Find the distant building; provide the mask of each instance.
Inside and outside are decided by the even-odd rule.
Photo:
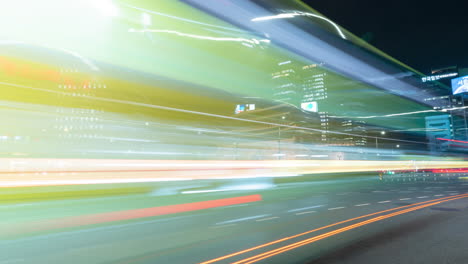
[[[429,146],[429,150],[434,153],[441,152],[448,150],[450,141],[446,141],[452,139],[451,124],[451,119],[450,115],[438,115],[436,116],[431,116],[425,117],[426,131],[426,135],[428,140]],[[447,140],[440,140],[445,139]]]
[[[330,130],[330,126],[329,113],[325,111],[321,110],[321,105],[326,104],[328,100],[327,81],[328,76],[326,72],[321,68],[321,64],[310,64],[302,67],[302,74],[303,78],[301,81],[302,94],[301,95],[301,107],[303,110],[310,111],[307,107],[313,104],[315,107],[313,111],[318,113],[320,118],[320,128],[322,132],[320,140],[323,143],[329,143],[328,132]]]
[[[291,105],[298,106],[300,101],[300,78],[298,75],[298,71],[300,67],[297,62],[289,60],[278,62],[277,72],[272,73],[272,78],[275,84],[273,88],[273,99]]]
[[[319,123],[312,126],[321,130],[315,142],[326,144],[346,146],[359,146],[364,147],[368,144],[365,136],[367,132],[365,121],[349,120],[331,120],[325,106],[329,106],[331,98],[329,98],[328,87],[330,77],[324,67],[323,63],[317,63],[305,65],[303,63],[291,60],[286,60],[277,63],[276,71],[271,74],[275,84],[273,88],[273,98],[277,101],[291,105],[305,111],[317,114]],[[332,133],[328,133],[332,131],[338,131],[352,134],[350,135],[339,135]]]

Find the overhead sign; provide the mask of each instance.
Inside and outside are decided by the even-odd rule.
[[[457,72],[452,72],[450,73],[440,74],[436,75],[426,76],[421,78],[422,82],[435,81],[442,79],[454,77],[459,75],[458,74]]]
[[[247,111],[251,111],[255,110],[255,104],[239,104],[236,106],[235,113],[235,114],[239,114],[239,113]]]
[[[457,78],[451,80],[453,95],[458,94],[468,92],[468,75],[466,76],[465,76]]]
[[[313,101],[315,102],[307,102],[301,103],[301,108],[304,110],[312,112],[318,112],[318,107],[317,102]]]

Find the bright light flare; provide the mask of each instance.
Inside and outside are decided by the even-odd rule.
[[[110,17],[117,17],[119,14],[119,10],[115,4],[110,0],[91,0],[90,3],[93,7],[97,9],[103,16]]]

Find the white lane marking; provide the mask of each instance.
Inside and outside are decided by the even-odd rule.
[[[445,196],[443,194],[439,194],[437,195],[433,195],[436,197]]]
[[[392,201],[389,200],[385,200],[387,201],[380,201],[377,203],[388,203]]]
[[[429,197],[427,196],[419,196],[421,197],[416,197],[420,199],[427,198]]]
[[[366,203],[364,204],[358,204],[354,206],[365,206],[370,205],[370,203]]]
[[[222,207],[217,207],[223,209],[228,208],[241,207],[245,206],[249,206],[251,204],[237,204],[239,205],[234,205]]]
[[[297,213],[294,215],[300,215],[312,213],[317,212],[315,211],[306,211],[304,212]]]
[[[185,194],[193,194],[206,193],[217,192],[221,192],[225,190],[221,190],[213,189],[211,190],[201,190],[187,191],[183,191],[180,193]]]
[[[460,193],[458,192],[454,192],[449,194],[453,195],[458,195]]]
[[[262,214],[264,215],[260,215],[247,217],[237,219],[229,220],[217,223],[216,224],[216,225],[220,225],[233,223],[243,221],[255,219],[265,217],[270,216],[270,214]]]
[[[286,212],[295,212],[305,210],[316,208],[324,206],[325,205],[315,205],[317,206],[313,206],[300,208],[289,210]]]
[[[408,200],[412,198],[400,198],[402,199],[398,199],[401,200]]]
[[[260,219],[255,220],[258,222],[271,220],[279,218],[280,217],[275,216],[273,217],[266,218]]]
[[[209,228],[220,228],[229,227],[237,225],[238,224],[229,224],[225,225],[212,226]]]
[[[337,207],[333,208],[329,208],[328,210],[336,210],[346,208],[344,207]]]

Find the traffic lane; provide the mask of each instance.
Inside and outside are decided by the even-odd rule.
[[[259,215],[268,215],[272,212],[275,212],[287,210],[287,212],[297,212],[298,214],[305,213],[301,211],[318,207],[324,207],[330,203],[336,205],[336,207],[330,209],[340,209],[344,207],[349,206],[353,203],[353,199],[357,204],[354,206],[366,206],[370,205],[369,201],[373,202],[373,199],[377,197],[382,200],[377,203],[386,203],[392,201],[385,198],[394,199],[392,192],[396,192],[400,189],[381,188],[381,190],[377,189],[383,186],[375,186],[373,187],[367,187],[364,189],[350,190],[346,192],[337,191],[335,197],[332,192],[319,192],[315,189],[311,188],[310,193],[307,197],[297,197],[296,193],[292,192],[293,196],[289,195],[282,195],[279,199],[284,201],[295,200],[291,203],[286,203],[279,201],[270,199],[266,199],[265,203],[262,203],[262,207],[257,210],[264,213]],[[398,191],[402,193],[417,193],[419,188],[408,187],[412,191]],[[431,195],[423,195],[416,198],[427,198]],[[16,214],[20,216],[19,210],[15,210]],[[402,200],[407,200],[412,198],[399,198]],[[99,200],[94,200],[93,203],[98,204]],[[452,191],[448,193],[456,193],[456,189]],[[295,208],[290,209],[291,205],[295,205]],[[238,195],[248,194],[241,192]],[[421,192],[433,192],[424,190]],[[210,199],[209,195],[204,198]],[[27,212],[33,211],[28,208]],[[35,208],[36,210],[40,210],[42,208]],[[89,205],[89,201],[84,204]],[[221,213],[221,219],[224,217]],[[105,206],[99,205],[100,208]],[[236,195],[234,193],[229,196]],[[266,192],[264,196],[268,196]],[[437,196],[441,196],[444,194],[440,194]],[[273,190],[274,194],[277,191]],[[364,197],[366,194],[368,198]],[[429,186],[424,189],[430,188]],[[320,188],[323,190],[326,188]],[[229,222],[230,220],[224,221]],[[107,201],[107,199],[102,199]],[[288,193],[280,193],[284,194]]]
[[[269,200],[275,200],[280,196],[285,199],[305,195],[335,192],[350,186],[365,186],[375,184],[377,177],[349,177],[338,181],[334,180],[276,184],[275,188],[266,188],[254,189],[259,184],[252,185],[250,180],[244,180],[207,182],[193,181],[174,184],[173,182],[161,184],[133,185],[115,185],[108,187],[85,187],[84,191],[124,189],[141,188],[154,190],[143,194],[74,198],[76,191],[83,193],[83,189],[78,187],[67,187],[63,190],[59,189],[63,199],[59,199],[31,201],[27,199],[14,202],[3,201],[0,205],[0,212],[3,217],[3,223],[9,220],[16,222],[35,220],[66,216],[123,210],[193,202],[230,197],[232,193],[249,194],[255,194],[260,191]],[[43,195],[49,192],[57,193],[56,189],[43,189],[26,190],[37,196],[38,192]],[[22,195],[29,197],[29,193],[22,190],[16,192],[8,190],[17,196]],[[228,185],[231,189],[234,185],[240,189],[225,190],[216,188],[220,186]],[[192,189],[198,186],[204,186],[196,190]],[[199,193],[188,193],[188,190]],[[265,179],[266,183],[273,179]],[[247,186],[252,189],[244,190]]]
[[[279,212],[287,208],[292,208],[295,204],[302,206],[303,200],[292,200],[278,202],[272,205],[258,204],[253,207],[247,207],[231,208],[232,215],[227,214],[226,210],[213,209],[210,215],[201,214],[201,218],[194,220],[192,215],[187,219],[177,219],[164,223],[158,221],[141,225],[131,226],[124,230],[111,228],[103,230],[97,229],[90,232],[79,232],[70,237],[66,236],[47,239],[49,245],[55,245],[51,241],[55,240],[56,247],[52,246],[44,251],[54,249],[61,253],[49,255],[42,261],[36,258],[33,263],[61,263],[65,258],[83,261],[90,263],[100,263],[84,259],[80,252],[84,250],[97,256],[94,260],[109,259],[104,256],[105,248],[109,247],[118,249],[119,254],[112,253],[113,257],[123,257],[127,255],[138,256],[150,254],[156,252],[165,258],[176,253],[175,263],[185,263],[187,256],[180,260],[181,249],[184,256],[188,255],[192,257],[198,255],[205,257],[214,253],[211,251],[201,254],[206,247],[213,248],[205,242],[213,240],[224,245],[228,243],[232,245],[231,249],[244,244],[246,240],[252,245],[260,243],[286,235],[290,235],[291,227],[293,232],[299,232],[311,225],[305,221],[300,225],[295,217],[308,215],[301,211],[292,212],[284,216],[271,216],[262,214],[258,215],[259,211],[271,207],[264,212]],[[346,208],[329,207],[321,208],[322,212],[314,216],[313,221],[318,226],[325,224],[333,218],[347,218],[348,214]],[[219,220],[224,219],[242,220],[217,226],[215,216],[219,216]],[[43,253],[44,247],[32,244],[22,247],[30,249],[36,247],[36,256]],[[372,207],[362,207],[357,210],[353,210],[352,213],[359,213],[373,211]],[[192,245],[196,252],[189,254],[190,249],[184,249],[184,245]],[[329,200],[341,196],[334,193],[327,196]],[[232,239],[233,235],[238,235],[243,244],[236,239]],[[201,241],[205,241],[200,250],[197,244]],[[206,230],[211,224],[216,230]],[[378,191],[379,195],[388,193]],[[141,245],[136,250],[135,245]],[[239,215],[246,216],[239,219]],[[388,206],[383,203],[379,206]],[[253,215],[257,218],[248,218]],[[369,194],[368,189],[364,194]],[[68,254],[64,253],[68,248]],[[168,250],[173,252],[163,252]],[[149,261],[153,261],[151,256]]]
[[[355,231],[329,241],[320,246],[329,248],[325,251],[320,252],[311,258],[308,252],[303,254],[304,258],[300,263],[319,264],[379,263],[385,264],[402,263],[422,263],[435,264],[444,263],[463,264],[467,262],[468,252],[465,247],[468,243],[468,232],[465,227],[468,222],[468,201],[464,199],[435,206],[416,213],[403,216],[397,221],[390,221],[383,223],[380,227],[372,226],[364,228],[361,232]]]
[[[168,204],[174,204],[200,200],[216,199],[215,197],[228,197],[232,193],[236,193],[236,191],[223,191],[225,192],[203,193],[195,195],[155,196],[151,195],[134,195],[107,197],[56,200],[54,201],[28,202],[0,205],[0,212],[3,216],[3,223],[10,220],[14,222],[29,221],[35,219],[39,220],[43,219],[80,214],[84,214],[115,211],[136,208],[141,208],[157,206]],[[377,192],[386,191],[382,184],[376,177],[369,179],[365,181],[361,179],[351,179],[327,181],[318,181],[302,183],[288,184],[281,184],[276,187],[268,191],[258,190],[264,194],[266,200],[276,200],[278,195],[283,199],[287,200],[298,198],[302,196],[309,196],[334,193],[345,196],[357,192]],[[237,193],[249,193],[248,191],[240,191]],[[386,189],[391,189],[396,187],[389,187]],[[402,187],[397,184],[396,188]],[[256,193],[255,189],[254,191],[250,193]]]
[[[233,256],[231,255],[228,262],[228,259],[225,259],[222,257],[215,262],[208,261],[203,263],[232,263],[232,260],[237,261],[241,259],[238,259],[238,256]],[[254,254],[259,254],[261,255],[265,253],[261,251],[267,250],[266,249],[268,248],[258,248],[254,251],[257,252]],[[294,240],[289,241],[288,244],[297,242],[298,243],[302,243],[300,240],[299,242],[294,239]],[[245,253],[241,255],[246,255],[247,259],[248,259],[250,255],[250,251],[249,253]],[[314,232],[314,235],[319,236],[323,236],[319,234],[322,232]],[[286,263],[283,259],[278,262],[272,262],[275,263]],[[288,263],[291,263],[291,258],[288,258],[287,264]],[[378,217],[377,216],[377,220],[373,220],[375,221],[379,221]],[[306,235],[306,240],[311,240],[309,239],[308,239]],[[289,254],[286,251],[285,255]],[[410,210],[411,209],[406,209],[406,211]],[[235,252],[234,255],[238,255]],[[247,263],[252,263],[250,262],[244,262]],[[283,246],[279,244],[278,246]],[[238,262],[241,263],[245,263],[243,262]],[[347,228],[342,227],[345,229]],[[463,196],[466,197],[466,195]],[[266,262],[269,263],[271,262]]]
[[[229,191],[193,194],[183,194],[167,196],[153,196],[152,193],[148,195],[134,195],[77,199],[71,199],[51,201],[31,202],[0,205],[0,212],[3,216],[3,220],[0,224],[0,229],[6,225],[13,224],[17,224],[23,222],[27,224],[32,221],[46,221],[50,219],[65,217],[72,217],[75,215],[95,214],[140,208],[146,208],[170,204],[190,203],[196,201],[202,201],[215,199],[228,198],[234,196],[257,194],[259,192],[264,196],[266,201],[274,201],[282,199],[288,200],[306,196],[318,196],[322,193],[329,193],[343,189],[343,185],[333,184],[337,181],[319,181],[305,184],[283,185],[279,187],[266,190],[236,191]],[[353,179],[346,179],[347,186],[353,186],[350,183]],[[369,185],[369,183],[362,183],[359,179],[359,185]],[[10,229],[10,225],[5,228]]]

